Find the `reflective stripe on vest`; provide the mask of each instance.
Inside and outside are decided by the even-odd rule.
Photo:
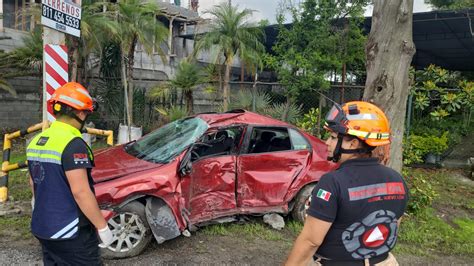
[[[74,139],[82,136],[79,130],[65,123],[58,121],[51,123],[51,127],[34,137],[27,148],[27,154],[28,166],[34,183],[35,193],[35,206],[32,217],[32,233],[40,238],[47,239],[69,239],[77,236],[79,221],[78,208],[69,186],[65,173],[62,166],[62,154],[69,143]],[[89,158],[94,159],[89,149]]]

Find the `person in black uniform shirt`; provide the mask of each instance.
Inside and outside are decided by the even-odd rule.
[[[28,164],[31,180],[35,205],[33,209],[31,227],[33,235],[40,241],[42,248],[44,265],[101,265],[98,236],[102,242],[102,246],[106,247],[116,240],[100,211],[95,197],[91,172],[94,163],[92,151],[82,138],[80,131],[83,127],[88,115],[97,109],[97,105],[83,86],[74,82],[69,82],[55,91],[48,103],[53,110],[57,120],[52,123],[51,127],[36,136],[28,146],[27,151]]]
[[[330,131],[330,136],[326,142],[328,149],[328,159],[341,164],[337,169],[322,176],[312,193],[310,205],[304,227],[297,239],[285,265],[308,265],[314,257],[317,265],[399,265],[390,251],[395,245],[401,218],[406,208],[408,197],[408,189],[401,175],[392,169],[384,166],[379,163],[377,158],[371,158],[371,152],[375,147],[389,144],[389,123],[384,113],[376,106],[366,102],[356,101],[347,103],[342,106],[335,105],[327,115],[325,128]]]

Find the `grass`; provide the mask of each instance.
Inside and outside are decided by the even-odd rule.
[[[240,224],[235,223],[223,224],[219,224],[207,226],[200,230],[200,233],[211,236],[221,236],[242,237],[250,240],[256,238],[271,241],[285,241],[292,243],[301,231],[304,225],[299,222],[292,220],[287,221],[284,229],[280,231],[273,229],[268,225],[263,223],[260,219],[257,218],[249,222]]]
[[[253,221],[248,223],[240,224],[233,223],[231,224],[222,224],[210,225],[203,228],[200,232],[203,234],[211,236],[224,236],[241,237],[245,238],[249,240],[257,238],[270,241],[281,241],[286,239],[285,235],[286,231],[279,231],[272,229],[267,225],[261,222]]]
[[[404,220],[400,229],[399,242],[397,246],[396,253],[406,253],[420,256],[429,256],[433,253],[449,255],[466,255],[470,257],[474,257],[474,221],[469,218],[457,218],[453,219],[453,225],[451,225],[436,215],[436,211],[432,208],[426,209],[422,214],[420,214],[415,217],[409,217]]]
[[[459,178],[454,178],[461,173],[455,171],[439,170],[427,170],[418,169],[413,170],[414,174],[422,174],[427,178],[438,195],[434,200],[433,206],[424,209],[418,213],[403,218],[399,235],[399,241],[395,249],[395,254],[409,254],[418,256],[449,255],[474,257],[474,215],[473,211],[474,201],[474,186],[471,182],[463,181]]]
[[[30,230],[30,225],[31,217],[27,215],[22,216],[4,217],[0,217],[0,236],[2,239],[6,238],[16,240],[28,239],[32,237]]]
[[[27,168],[23,168],[9,172],[9,196],[11,200],[16,201],[29,201],[32,196],[31,190],[29,184],[29,177],[28,173]],[[15,145],[10,157],[10,164],[26,161],[26,152],[24,148],[25,147],[21,148],[17,145]],[[108,146],[104,141],[98,141],[92,145],[94,150],[104,148]]]
[[[434,199],[432,206],[424,209],[418,213],[404,217],[400,228],[399,239],[394,251],[396,255],[408,254],[418,256],[431,257],[439,255],[457,256],[474,258],[474,185],[470,182],[463,181],[455,177],[460,175],[459,171],[411,169],[411,174],[423,175],[428,182],[430,182],[437,195]],[[287,220],[285,228],[280,231],[274,230],[262,222],[260,217],[243,224],[235,223],[211,225],[203,228],[197,233],[212,236],[225,236],[243,238],[249,241],[260,239],[268,241],[283,241],[290,246],[302,229],[303,225],[293,220]],[[31,238],[29,226],[31,218],[27,215],[10,217],[0,217],[0,238],[21,239]],[[10,172],[9,191],[14,200],[29,201],[31,194],[28,183],[28,175],[26,171],[17,170]],[[13,152],[11,162],[24,161],[24,152]]]
[[[10,216],[4,216],[0,217],[0,238],[13,240],[30,239],[32,236],[30,232],[30,225],[31,217],[29,213],[27,214],[24,213],[20,215]],[[22,201],[22,204],[29,204],[32,194],[29,183],[29,176],[27,168],[9,171],[9,181],[8,186],[9,200],[12,202]],[[26,155],[25,148],[20,145],[15,145],[10,157],[10,163],[23,162],[26,160]],[[98,145],[94,144],[92,148],[97,149],[108,146],[106,144],[102,144],[102,142],[98,142]],[[19,144],[18,142],[13,144]],[[16,205],[18,203],[12,203]]]
[[[16,201],[30,201],[32,197],[32,193],[30,188],[28,171],[24,171],[27,169],[21,169],[19,170],[11,171],[9,174],[9,196],[11,200]]]
[[[404,217],[401,225],[398,242],[393,253],[399,255],[407,254],[425,257],[433,257],[437,255],[442,255],[468,257],[474,257],[474,224],[472,208],[474,204],[474,185],[453,177],[458,174],[458,171],[413,169],[413,174],[424,175],[438,195],[434,200],[433,207],[425,208],[417,214]],[[204,227],[200,232],[210,236],[225,236],[245,238],[250,240],[257,238],[272,241],[282,241],[293,242],[295,237],[301,232],[303,225],[293,220],[287,221],[285,228],[281,231],[272,230],[268,225],[255,221],[244,224],[221,224]],[[443,206],[443,209],[437,209],[436,206]],[[450,210],[448,214],[444,213],[445,209]]]

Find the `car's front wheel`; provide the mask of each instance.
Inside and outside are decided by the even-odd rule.
[[[306,212],[310,205],[311,201],[311,194],[315,186],[315,184],[309,184],[304,187],[298,194],[295,200],[295,204],[293,209],[292,212],[292,217],[297,221],[304,223],[305,219],[307,215]]]
[[[109,219],[108,224],[109,227],[112,231],[115,237],[114,242],[106,248],[101,249],[103,258],[116,259],[137,256],[143,251],[150,242],[152,238],[152,233],[147,221],[145,211],[145,206],[141,203],[137,201],[132,201],[118,210],[115,216]]]

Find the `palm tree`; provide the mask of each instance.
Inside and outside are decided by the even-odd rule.
[[[27,35],[27,36],[23,38],[23,46],[19,47],[8,53],[0,52],[0,89],[5,90],[14,96],[16,96],[16,92],[6,79],[17,77],[36,75],[41,77],[42,69],[43,52],[42,41],[42,32],[40,27],[38,27]]]
[[[68,46],[68,51],[73,56],[70,56],[71,78],[72,81],[77,81],[81,83],[86,83],[86,77],[87,71],[86,67],[89,56],[93,51],[100,54],[104,43],[108,43],[112,39],[118,38],[119,26],[115,20],[112,12],[106,10],[106,7],[110,5],[110,3],[104,2],[97,2],[90,0],[83,0],[82,3],[81,30],[81,37],[79,38],[70,35],[66,35]],[[80,66],[82,66],[81,72],[79,70]]]
[[[136,45],[140,43],[147,54],[152,56],[153,52],[157,52],[162,56],[162,60],[165,61],[163,52],[160,46],[167,36],[168,30],[156,18],[159,13],[159,7],[154,3],[150,3],[139,0],[120,0],[116,5],[116,19],[120,27],[119,33],[120,45],[122,56],[122,81],[124,89],[127,114],[127,123],[130,128],[133,123],[133,75],[134,57]]]
[[[263,53],[265,49],[262,43],[264,36],[262,29],[255,24],[248,21],[254,11],[247,9],[239,11],[237,6],[233,6],[228,3],[223,3],[206,12],[214,17],[210,27],[210,31],[198,38],[195,48],[195,53],[206,50],[207,51],[213,49],[216,53],[215,62],[219,63],[223,62],[225,65],[225,70],[223,92],[223,104],[224,110],[228,110],[230,92],[229,91],[230,72],[234,60],[237,55],[243,58],[248,56],[252,56]]]
[[[193,100],[193,92],[196,86],[206,81],[198,65],[187,61],[183,59],[178,66],[176,76],[170,81],[170,85],[181,90],[184,95],[185,100],[186,104],[186,109],[188,112],[188,114],[193,114],[194,109]]]

